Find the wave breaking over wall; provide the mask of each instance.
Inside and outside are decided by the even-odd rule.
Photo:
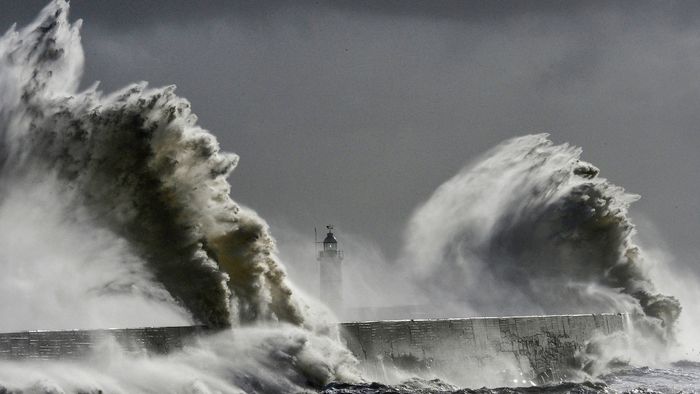
[[[296,392],[335,380],[355,380],[353,355],[340,343],[337,330],[323,313],[311,308],[292,288],[280,263],[266,223],[250,210],[239,206],[230,198],[227,178],[236,165],[239,157],[221,151],[214,135],[199,127],[188,102],[175,94],[175,87],[149,88],[146,83],[137,83],[111,94],[103,94],[96,85],[79,92],[84,56],[79,33],[81,22],[69,23],[67,0],[53,0],[31,25],[19,29],[14,26],[0,38],[0,229],[4,233],[0,243],[0,313],[3,317],[0,330],[127,327],[202,324],[221,332],[167,356],[131,355],[106,342],[94,356],[72,362],[52,361],[34,365],[3,360],[0,386],[10,390],[142,392]],[[235,332],[224,328],[239,325]]]
[[[567,144],[554,145],[545,133],[511,139],[491,150],[438,188],[434,193],[414,214],[407,229],[404,259],[417,268],[417,279],[429,294],[437,295],[447,302],[467,304],[472,312],[477,314],[627,312],[648,317],[644,320],[662,337],[670,331],[682,308],[675,298],[657,293],[645,267],[644,254],[632,239],[634,228],[627,215],[628,207],[638,197],[598,176],[600,170],[580,159],[581,149]]]
[[[200,323],[212,326],[227,326],[233,323],[278,320],[301,325],[304,321],[303,312],[293,297],[283,270],[273,256],[274,246],[264,222],[239,207],[229,196],[230,186],[226,179],[236,165],[238,156],[221,152],[214,136],[199,127],[187,101],[175,95],[173,86],[150,90],[145,83],[134,84],[114,94],[104,95],[94,87],[77,92],[84,60],[79,35],[80,21],[72,25],[67,20],[68,4],[55,0],[28,28],[9,30],[1,40],[1,139],[3,191],[11,190],[14,184],[47,182],[54,178],[54,194],[67,202],[64,211],[69,218],[71,210],[84,210],[83,220],[109,231],[127,243],[144,264],[145,271]],[[108,291],[129,291],[130,286],[112,286]]]

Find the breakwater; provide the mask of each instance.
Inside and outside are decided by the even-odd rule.
[[[13,360],[24,359],[75,359],[85,357],[109,341],[115,341],[122,348],[130,353],[146,353],[163,354],[181,348],[197,335],[211,331],[202,326],[181,326],[179,327],[158,327],[119,329],[84,330],[40,331],[31,331],[7,333],[0,333],[0,358]]]
[[[571,372],[580,368],[576,352],[583,350],[589,340],[596,334],[608,335],[625,329],[625,316],[621,314],[588,314],[574,315],[518,317],[397,320],[343,323],[344,337],[350,350],[358,357],[365,372],[378,378],[384,378],[398,370],[428,377],[435,374],[448,377],[455,381],[464,380],[465,371],[478,371],[503,375],[511,375],[522,383],[567,380]],[[494,376],[494,381],[502,380],[503,376]]]
[[[368,376],[385,379],[402,371],[416,375],[430,377],[436,375],[445,376],[457,381],[468,371],[485,371],[513,375],[518,379],[540,383],[544,381],[566,379],[569,371],[578,368],[576,355],[595,334],[610,334],[625,329],[625,317],[620,314],[590,314],[578,315],[518,317],[396,320],[341,323],[341,335],[348,347],[357,357]],[[73,359],[85,357],[107,341],[114,341],[129,352],[163,354],[181,348],[200,335],[206,335],[214,331],[202,326],[121,329],[48,331],[33,331],[9,333],[0,333],[0,359]]]

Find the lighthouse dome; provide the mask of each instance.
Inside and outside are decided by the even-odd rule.
[[[325,244],[334,243],[332,244],[337,244],[337,240],[332,232],[328,232],[323,242]]]

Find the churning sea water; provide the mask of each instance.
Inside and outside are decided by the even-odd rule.
[[[665,368],[636,367],[628,366],[619,368],[601,377],[599,381],[577,383],[567,382],[555,383],[542,386],[483,388],[460,388],[439,380],[429,380],[413,379],[397,385],[384,385],[379,383],[351,384],[332,383],[326,386],[321,392],[325,394],[368,394],[372,393],[389,394],[419,393],[424,394],[452,393],[461,394],[473,393],[477,394],[534,393],[577,393],[582,394],[605,393],[695,393],[700,392],[700,362],[679,361]]]

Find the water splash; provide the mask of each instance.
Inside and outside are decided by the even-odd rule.
[[[567,144],[554,145],[544,133],[512,139],[493,149],[441,186],[414,214],[407,229],[404,259],[417,266],[419,283],[430,293],[444,302],[461,302],[477,314],[627,312],[648,317],[642,321],[660,336],[666,336],[671,330],[682,308],[675,298],[657,293],[645,266],[644,254],[632,240],[634,228],[627,215],[628,206],[638,197],[598,176],[600,170],[580,159],[581,149]]]
[[[84,209],[86,220],[126,241],[134,254],[141,258],[152,279],[165,288],[179,304],[188,310],[196,321],[212,326],[227,326],[233,323],[274,320],[304,324],[304,315],[285,278],[285,272],[273,256],[274,246],[265,223],[252,213],[241,209],[229,196],[230,186],[226,179],[236,165],[238,156],[220,151],[215,137],[199,127],[187,101],[175,95],[173,87],[149,89],[145,83],[136,84],[110,95],[103,95],[95,86],[83,92],[77,91],[81,75],[83,57],[79,34],[80,21],[72,25],[67,20],[68,4],[63,1],[54,1],[33,24],[20,30],[12,29],[0,41],[2,84],[2,176],[3,190],[11,190],[15,184],[30,177],[35,185],[55,178],[56,194],[67,200],[66,217],[72,209]],[[230,297],[236,313],[232,315]]]
[[[0,229],[6,230],[0,243],[0,265],[3,273],[0,329],[119,327],[137,325],[202,323],[211,327],[252,326],[205,339],[192,348],[164,357],[121,357],[118,349],[102,355],[100,362],[85,359],[76,363],[46,362],[39,366],[4,361],[0,378],[0,387],[51,392],[105,390],[112,392],[242,392],[295,392],[336,380],[353,380],[353,356],[340,344],[336,329],[293,290],[277,257],[267,224],[252,211],[239,206],[230,198],[227,177],[237,164],[238,156],[221,151],[215,137],[199,126],[187,100],[177,96],[174,87],[152,88],[141,82],[107,95],[94,86],[79,92],[84,58],[79,33],[81,22],[69,23],[67,0],[53,0],[27,28],[12,28],[0,38]]]

